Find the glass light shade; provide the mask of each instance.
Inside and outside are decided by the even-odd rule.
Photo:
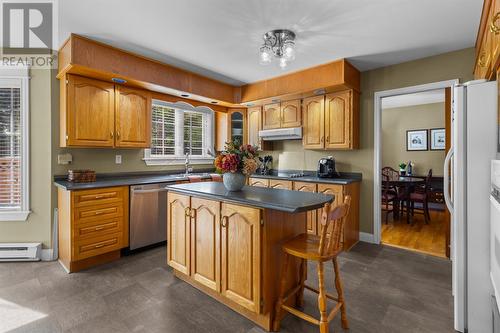
[[[269,47],[265,46],[262,46],[260,50],[260,63],[266,65],[264,64],[269,64],[272,60],[272,53]]]
[[[285,57],[281,57],[279,61],[279,65],[282,70],[284,70],[287,66],[287,59]]]
[[[294,60],[295,58],[295,46],[293,42],[289,41],[284,44],[283,54],[285,58],[289,61]]]

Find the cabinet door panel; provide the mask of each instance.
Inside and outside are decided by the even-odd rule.
[[[333,93],[326,96],[325,111],[325,129],[326,133],[325,148],[330,149],[345,149],[350,147],[351,129],[351,91],[342,91],[344,92]]]
[[[146,148],[150,147],[151,139],[151,100],[149,92],[120,86],[116,86],[116,147],[129,147]]]
[[[269,187],[269,179],[253,178],[249,178],[249,184],[250,186],[265,187]]]
[[[317,234],[317,216],[316,211],[312,210],[314,211],[309,211],[305,214],[307,214],[307,233],[312,234]],[[313,192],[313,193],[317,192],[317,185],[313,183],[303,182],[294,182],[293,189],[297,191],[309,192]]]
[[[251,311],[260,312],[260,210],[255,208],[240,206],[226,203],[222,203],[222,287],[221,294]]]
[[[319,149],[324,148],[324,96],[313,96],[303,100],[303,147],[307,149]]]
[[[269,182],[269,186],[270,188],[283,189],[292,190],[292,181],[280,180],[271,179]]]
[[[343,198],[343,186],[341,185],[329,184],[318,184],[318,193],[334,195],[334,200],[332,203],[332,208],[337,206],[339,202],[342,202]],[[318,209],[317,212],[317,233],[319,234],[321,230],[321,225],[322,209]]]
[[[261,116],[261,112],[260,107],[254,107],[247,110],[248,140],[248,144],[254,146],[258,146],[260,150],[261,143],[259,137],[259,132],[262,128]]]
[[[66,104],[67,102],[67,146],[113,147],[114,143],[114,85],[111,83],[90,79],[72,75],[67,75],[68,83]]]
[[[263,110],[263,129],[273,129],[280,128],[280,103],[272,103],[274,104],[270,104],[264,105]]]
[[[302,125],[302,120],[301,105],[300,100],[292,100],[290,101],[286,101],[281,104],[281,127],[283,128],[294,127],[298,127]]]
[[[191,200],[191,207],[193,211],[193,216],[191,222],[191,275],[195,280],[213,290],[220,291],[220,219],[220,202],[208,200],[193,197]]]
[[[187,275],[190,273],[190,217],[186,213],[186,209],[190,209],[190,197],[168,192],[168,220],[167,224],[168,250],[168,264],[175,269]]]

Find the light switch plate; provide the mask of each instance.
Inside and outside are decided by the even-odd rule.
[[[115,155],[115,163],[117,164],[121,164],[122,162],[122,155]]]
[[[67,154],[58,154],[57,159],[59,165],[64,165],[71,164],[72,162],[72,155],[69,153],[65,153]]]

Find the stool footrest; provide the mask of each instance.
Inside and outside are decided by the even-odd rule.
[[[319,294],[319,290],[313,287],[306,285],[304,285],[304,288],[314,292],[318,294]],[[328,298],[337,302],[339,302],[338,297],[336,297],[328,293],[325,293],[327,298]]]
[[[288,312],[296,316],[309,322],[313,324],[318,325],[320,324],[320,321],[315,318],[311,316],[292,307],[286,305],[282,305],[282,308]]]

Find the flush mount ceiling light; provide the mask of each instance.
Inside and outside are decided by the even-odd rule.
[[[279,59],[279,65],[281,69],[286,69],[288,62],[295,60],[295,33],[289,30],[283,29],[268,31],[263,37],[264,43],[260,49],[260,64],[266,65],[272,62],[273,58]]]

